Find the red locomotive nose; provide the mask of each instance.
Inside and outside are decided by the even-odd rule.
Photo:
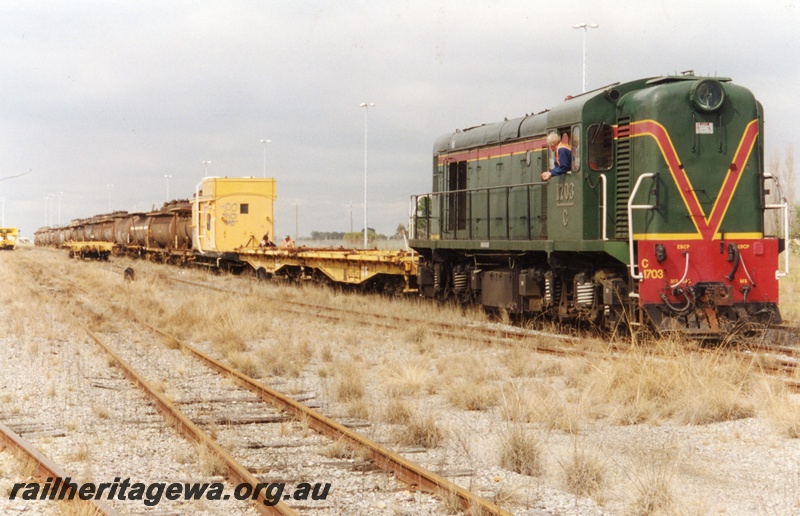
[[[713,301],[716,306],[734,306],[738,304],[778,302],[778,284],[775,266],[778,262],[778,239],[753,239],[726,242],[721,240],[711,241],[696,240],[655,242],[647,241],[638,241],[639,267],[642,278],[639,290],[641,304],[684,306],[676,303],[685,303],[688,296],[693,301]]]

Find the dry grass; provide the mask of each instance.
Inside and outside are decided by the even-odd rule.
[[[796,246],[791,245],[787,247],[791,249],[790,260],[790,268],[792,272],[788,276],[781,279],[779,283],[780,307],[781,314],[785,322],[796,325],[800,324],[800,298],[797,294],[800,290],[800,275],[796,271],[800,270],[800,253],[798,253]],[[783,258],[781,255],[781,263],[783,263]]]
[[[525,475],[534,476],[540,475],[543,471],[541,445],[540,438],[532,432],[521,427],[515,426],[502,438],[500,445],[500,466],[511,471]]]
[[[499,380],[503,378],[503,374],[500,367],[498,367],[494,360],[490,361],[481,353],[474,350],[467,349],[463,352],[454,352],[440,358],[436,362],[436,366],[441,376],[446,380],[450,380],[460,378],[469,379],[476,382]]]
[[[89,460],[91,456],[91,451],[89,446],[85,442],[79,444],[75,450],[67,454],[67,460],[77,462],[85,462]]]
[[[695,352],[673,342],[659,341],[657,350],[633,348],[622,356],[611,356],[594,362],[590,373],[571,377],[570,382],[582,391],[592,409],[593,417],[607,417],[620,424],[657,423],[670,418],[686,424],[704,424],[753,416],[755,412],[753,393],[755,371],[752,364],[733,358],[724,351]]]
[[[775,379],[763,381],[760,385],[760,405],[762,414],[778,434],[788,438],[795,439],[800,438],[800,402],[796,396],[789,392],[784,382]]]
[[[538,381],[524,381],[516,380],[505,384],[501,390],[499,403],[501,416],[504,420],[521,423],[539,423],[542,428],[549,430],[558,430],[568,433],[575,433],[579,431],[586,412],[583,402],[573,403],[567,400],[564,394],[552,387]]]
[[[261,378],[263,371],[262,362],[258,360],[258,358],[251,353],[245,352],[233,352],[227,357],[231,366],[239,372],[252,378]]]
[[[304,369],[310,362],[314,355],[312,347],[307,339],[290,338],[289,342],[274,342],[263,345],[257,349],[256,354],[258,363],[262,366],[267,374],[288,378],[295,378],[299,377]]]
[[[335,375],[333,383],[333,388],[334,398],[338,401],[347,403],[359,400],[364,397],[366,390],[362,372],[357,366],[350,362],[342,363],[338,364],[335,370]]]
[[[472,381],[468,379],[460,379],[449,384],[447,391],[447,397],[449,402],[454,406],[461,409],[473,411],[478,410],[486,410],[496,405],[499,397],[497,385],[484,380]]]
[[[371,407],[369,401],[364,397],[350,401],[346,406],[346,415],[351,418],[365,420],[369,418],[371,411]]]
[[[325,457],[331,458],[350,459],[354,457],[355,453],[353,449],[347,441],[341,438],[335,441],[324,449],[322,453]]]
[[[98,417],[102,419],[110,419],[110,412],[108,408],[104,406],[95,403],[92,406],[92,412]]]
[[[434,448],[442,444],[444,437],[444,432],[437,426],[435,417],[429,414],[424,414],[413,412],[405,422],[404,426],[396,431],[394,435],[394,442],[402,446],[416,446],[424,448]]]
[[[222,458],[207,447],[203,445],[197,445],[197,461],[202,473],[207,476],[224,476],[227,472],[227,466]]]
[[[100,516],[101,512],[88,502],[75,500],[70,501],[66,500],[58,503],[58,508],[60,516]]]
[[[658,448],[640,449],[636,458],[636,465],[631,475],[634,488],[633,493],[634,497],[630,506],[630,512],[637,515],[670,514],[675,502],[675,495],[673,485],[676,467],[676,460],[671,450]]]
[[[410,419],[413,412],[412,409],[406,401],[400,398],[390,398],[382,411],[382,420],[387,423],[392,424],[400,424]]]
[[[576,445],[570,458],[566,463],[562,465],[564,476],[564,481],[568,491],[578,496],[589,496],[602,503],[603,499],[602,492],[606,482],[606,462],[596,454]]]
[[[385,366],[383,374],[380,376],[384,379],[386,392],[390,397],[405,396],[418,396],[424,391],[432,375],[427,362],[420,359],[415,359],[409,360],[405,359],[396,359]]]

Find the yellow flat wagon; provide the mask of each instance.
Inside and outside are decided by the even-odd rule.
[[[265,279],[274,275],[289,277],[296,280],[314,279],[340,284],[347,284],[374,290],[391,291],[406,293],[416,291],[416,276],[417,270],[416,255],[409,251],[360,250],[345,249],[267,248],[239,248],[237,252],[241,261],[248,263],[253,268],[260,279]]]

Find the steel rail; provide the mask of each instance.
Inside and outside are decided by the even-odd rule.
[[[297,515],[296,511],[281,501],[273,505],[268,505],[264,492],[255,488],[261,482],[206,433],[201,429],[179,409],[163,395],[156,390],[101,339],[84,324],[73,314],[68,312],[73,319],[95,343],[99,345],[120,369],[127,378],[142,389],[154,403],[169,424],[173,425],[180,434],[206,447],[226,464],[226,478],[234,484],[249,483],[258,496],[251,500],[256,510],[261,514],[278,515]],[[32,276],[28,275],[33,282],[41,287]]]
[[[86,326],[82,326],[87,335],[107,353],[122,370],[126,377],[145,391],[165,418],[169,422],[183,435],[206,447],[226,463],[227,471],[227,478],[234,484],[249,483],[258,494],[258,497],[252,500],[255,508],[262,514],[293,515],[298,513],[281,501],[274,505],[270,506],[262,490],[255,489],[257,485],[261,482],[205,432],[201,429],[179,409],[163,395],[156,390],[115,352]]]
[[[73,478],[52,461],[6,425],[0,422],[0,448],[8,448],[18,450],[34,461],[36,468],[35,472],[37,477],[41,479],[60,479]],[[99,500],[78,498],[77,492],[73,492],[73,497],[76,497],[76,502],[86,504],[97,514],[115,515],[119,513],[107,504]],[[56,494],[53,492],[48,500],[60,499],[52,495]]]
[[[288,413],[293,417],[308,423],[309,427],[321,434],[335,440],[343,439],[356,447],[367,451],[374,464],[380,469],[393,475],[405,483],[421,490],[436,493],[443,497],[455,496],[464,510],[479,509],[483,514],[511,515],[506,510],[433,472],[429,471],[397,454],[350,430],[333,420],[257,382],[251,378],[229,368],[224,364],[160,329],[134,316],[134,320],[194,355],[213,369],[230,377],[268,403]],[[88,336],[104,349],[115,362],[119,364],[126,376],[135,383],[141,386],[155,402],[158,409],[168,418],[173,416],[177,430],[206,445],[227,462],[229,455],[168,400],[154,389],[128,365],[106,344],[85,325],[81,325]],[[229,473],[241,474],[241,482],[248,482],[247,476],[259,482],[230,456]],[[281,502],[271,509],[287,508],[291,512],[277,512],[277,514],[295,514]]]
[[[256,394],[263,400],[288,413],[294,418],[307,422],[309,427],[321,434],[335,440],[343,439],[352,445],[368,452],[369,456],[377,467],[392,474],[405,483],[422,490],[436,493],[443,497],[455,495],[464,510],[480,509],[486,514],[509,515],[511,514],[493,503],[406,459],[400,455],[352,431],[333,420],[227,366],[219,361],[158,328],[137,318],[138,322],[173,343],[177,343],[182,349],[192,354],[217,371],[234,379],[238,384]]]

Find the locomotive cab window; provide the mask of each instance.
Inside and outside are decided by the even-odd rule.
[[[580,126],[575,125],[577,126],[573,126],[571,134],[570,144],[572,151],[572,171],[577,173],[580,169],[581,161],[580,130]]]
[[[610,169],[613,165],[613,131],[610,125],[603,123],[590,125],[587,131],[588,144],[587,155],[589,168],[594,171],[605,171]]]

